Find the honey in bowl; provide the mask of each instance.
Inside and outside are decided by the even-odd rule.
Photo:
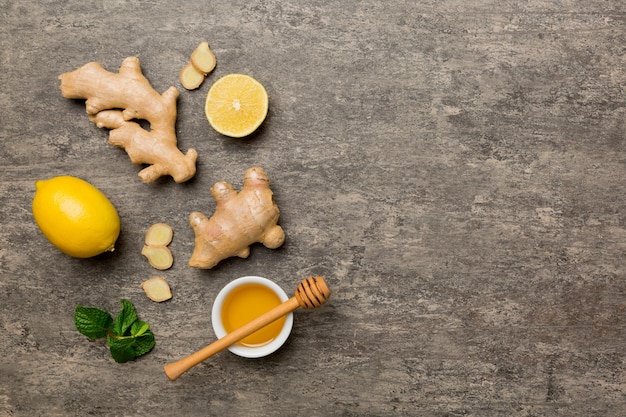
[[[256,283],[248,283],[235,288],[224,300],[221,311],[222,322],[227,334],[231,332],[253,320],[275,307],[281,304],[281,298],[271,289],[264,285]],[[246,347],[258,347],[270,343],[278,337],[285,323],[285,318],[284,316],[260,329],[237,343]]]

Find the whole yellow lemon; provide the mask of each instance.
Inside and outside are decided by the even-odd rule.
[[[40,180],[35,183],[36,191],[33,201],[32,208],[34,218],[41,231],[52,244],[65,254],[79,258],[89,258],[114,249],[114,245],[120,233],[120,220],[116,209],[106,196],[93,185],[79,178],[70,176],[59,176],[46,180]]]

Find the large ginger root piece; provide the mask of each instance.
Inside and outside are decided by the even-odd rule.
[[[280,213],[278,207],[274,201],[268,177],[264,170],[259,167],[252,167],[245,172],[243,189],[238,193],[229,183],[223,181],[215,184],[211,189],[211,193],[216,201],[216,208],[213,216],[209,219],[203,214],[199,212],[190,213],[190,224],[195,233],[195,248],[188,265],[199,268],[209,269],[218,264],[221,260],[234,256],[247,258],[250,252],[249,246],[258,242],[271,249],[277,248],[283,244],[285,237],[283,229],[277,225]]]
[[[86,109],[90,120],[100,128],[110,129],[109,143],[125,150],[134,164],[145,164],[150,165],[139,172],[139,177],[146,183],[150,183],[165,175],[171,175],[176,182],[183,182],[193,177],[196,171],[197,152],[190,148],[185,156],[178,148],[175,127],[177,115],[176,104],[179,93],[175,87],[171,87],[161,94],[154,90],[141,71],[139,59],[134,56],[124,59],[118,73],[107,72],[98,62],[90,62],[77,70],[59,75],[61,92],[64,97],[72,99],[86,99]],[[149,122],[149,129],[145,129],[136,121],[141,119]]]

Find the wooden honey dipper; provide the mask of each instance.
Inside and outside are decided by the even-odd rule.
[[[313,277],[312,276],[301,281],[298,286],[293,297],[232,332],[188,356],[177,361],[165,365],[164,369],[167,376],[171,381],[175,380],[188,370],[217,353],[227,348],[265,326],[301,307],[307,309],[316,308],[324,304],[329,297],[331,293],[323,277],[319,276]]]

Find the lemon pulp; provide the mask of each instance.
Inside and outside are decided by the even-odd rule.
[[[89,258],[105,252],[114,250],[114,246],[120,232],[120,219],[114,206],[103,193],[91,184],[79,178],[70,176],[61,176],[35,182],[36,192],[33,200],[32,209],[34,218],[41,231],[51,243],[65,254],[79,258]]]
[[[244,74],[229,74],[220,78],[212,85],[207,94],[205,105],[205,114],[211,126],[218,132],[224,135],[237,138],[246,136],[254,132],[267,117],[269,102],[267,93],[262,84],[252,77]]]

